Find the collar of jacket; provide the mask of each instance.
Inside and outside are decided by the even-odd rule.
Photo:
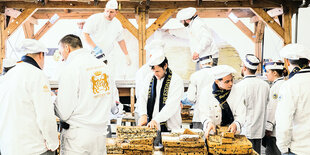
[[[26,55],[22,57],[21,60],[22,61],[30,64],[36,67],[41,70],[42,70],[35,60],[33,58]]]
[[[279,81],[284,79],[284,77],[279,77],[281,78],[277,78],[273,83],[274,84]]]
[[[85,49],[81,48],[79,49],[78,49],[74,51],[73,51],[69,54],[67,59],[66,62],[66,63],[70,63],[73,59],[74,61],[74,58],[78,55],[82,53],[84,53],[89,52]]]
[[[257,76],[255,75],[246,75],[246,77],[245,75],[243,79],[248,78],[253,78]]]

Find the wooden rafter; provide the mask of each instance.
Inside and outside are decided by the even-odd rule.
[[[5,12],[6,15],[11,17],[12,18],[17,18],[21,13],[21,11],[15,10],[12,8],[7,8],[6,7]],[[38,23],[37,19],[33,18],[34,17],[29,17],[27,21],[31,21],[30,22],[37,25]]]
[[[116,17],[122,24],[122,26],[128,30],[134,37],[135,35],[135,38],[138,38],[138,31],[133,24],[131,24],[129,20],[124,16],[120,13],[118,13]]]
[[[29,22],[25,22],[23,25],[23,27],[25,38],[33,38],[34,34],[34,24],[33,24]]]
[[[228,16],[226,17],[238,28],[253,42],[255,42],[254,36],[255,37],[253,32],[241,21],[240,20],[234,21],[234,19],[233,19]]]
[[[276,8],[272,9],[267,11],[267,12],[270,17],[274,18],[283,14],[283,9],[281,8]],[[251,19],[251,23],[254,23],[259,21],[259,17],[255,16],[254,15]]]
[[[261,8],[251,8],[252,11],[263,21],[277,34],[278,34],[278,36],[284,40],[284,30],[273,18],[269,16],[267,12],[266,12]]]
[[[14,33],[16,29],[26,21],[27,21],[28,18],[32,16],[32,14],[38,9],[32,8],[28,8],[30,9],[26,9],[13,21],[15,22],[10,23],[6,29],[5,28],[4,34],[5,36],[9,36],[13,33]]]
[[[52,23],[49,21],[46,22],[41,28],[34,36],[33,39],[39,40],[54,24],[55,26],[55,23],[60,19],[58,19],[53,23]]]
[[[157,29],[162,27],[164,24],[171,16],[176,10],[177,9],[167,9],[161,16],[157,18],[157,19],[146,31],[146,39],[150,37]]]
[[[4,34],[5,24],[6,26],[5,21],[5,14],[1,14],[0,12],[0,75],[2,72],[3,64],[3,60],[5,56],[5,42],[6,38]]]

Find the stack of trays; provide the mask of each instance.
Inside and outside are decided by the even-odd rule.
[[[118,138],[127,139],[133,139],[150,138],[155,138],[157,136],[157,132],[156,129],[149,128],[145,126],[141,127],[133,126],[117,126],[117,136]]]
[[[121,145],[123,141],[122,139],[114,138],[107,138],[106,142],[107,154],[123,154],[123,151]]]
[[[181,112],[182,120],[192,120],[193,116],[193,112],[191,110],[191,106],[187,105],[184,105]]]

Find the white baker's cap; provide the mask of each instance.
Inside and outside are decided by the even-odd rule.
[[[284,68],[284,63],[279,61],[273,61],[265,63],[265,65],[264,65],[266,70],[270,69],[275,70],[283,70]]]
[[[190,19],[190,18],[194,16],[196,12],[196,8],[190,7],[182,9],[177,13],[176,17],[179,21],[184,20]]]
[[[106,7],[104,8],[109,9],[118,9],[118,4],[116,0],[110,0],[106,3]]]
[[[16,65],[16,61],[12,59],[8,58],[4,58],[6,59],[3,59],[3,67],[6,68],[12,67]]]
[[[48,50],[45,45],[37,40],[33,39],[26,39],[22,42],[21,49],[20,47],[21,52],[23,52],[29,54],[44,52],[44,53],[48,53]]]
[[[212,74],[214,75],[215,79],[219,79],[223,78],[228,75],[234,73],[236,73],[236,70],[230,66],[226,65],[219,65],[212,68]]]
[[[247,54],[243,60],[244,65],[248,68],[254,70],[256,70],[257,69],[260,62],[258,58],[252,54]]]
[[[286,58],[292,60],[299,60],[300,58],[304,58],[310,60],[310,50],[304,46],[300,44],[289,44],[287,45],[280,50],[280,55],[282,58]]]
[[[164,53],[162,52],[157,52],[159,53],[154,53],[154,56],[153,54],[149,61],[149,66],[155,66],[161,64],[165,59]]]
[[[156,53],[160,53],[158,52],[164,53],[164,51],[165,43],[161,40],[155,39],[157,40],[152,40],[150,43],[145,46],[145,50],[148,52],[149,52],[150,55],[154,55]]]

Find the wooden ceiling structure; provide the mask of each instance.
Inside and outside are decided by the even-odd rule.
[[[255,43],[255,54],[262,59],[262,42],[265,25],[268,25],[283,41],[284,45],[291,43],[292,36],[291,29],[291,19],[293,14],[297,11],[299,6],[302,4],[302,0],[186,0],[118,0],[120,10],[117,17],[125,28],[139,40],[139,66],[145,65],[145,53],[144,48],[146,41],[157,29],[162,27],[171,17],[175,17],[177,10],[188,7],[196,7],[198,15],[202,18],[228,18],[251,40]],[[5,55],[5,42],[14,32],[19,26],[23,27],[26,38],[40,39],[59,19],[85,19],[94,13],[103,12],[107,0],[0,0],[0,27],[1,31],[0,44],[0,67],[2,70],[2,61]],[[37,19],[51,19],[55,13],[60,17],[52,22],[48,21],[40,30],[34,34],[34,24],[38,24]],[[251,22],[255,23],[255,31],[253,32],[237,18],[251,18]],[[149,18],[156,18],[156,21],[148,28],[145,27]],[[127,19],[137,19],[138,28],[135,28]]]

